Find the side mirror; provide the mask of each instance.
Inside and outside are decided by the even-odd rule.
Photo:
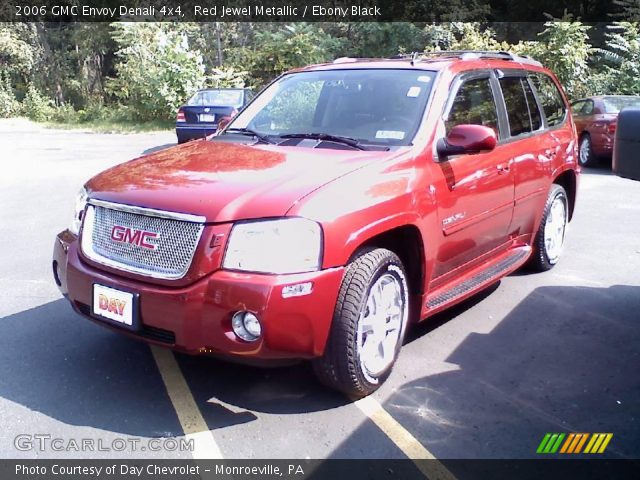
[[[469,154],[493,150],[497,143],[497,136],[495,130],[489,127],[475,124],[462,124],[452,128],[446,138],[442,138],[438,140],[436,148],[439,157],[444,157],[452,155]]]

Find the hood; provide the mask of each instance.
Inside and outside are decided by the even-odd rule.
[[[144,207],[204,216],[208,222],[226,222],[244,219],[283,216],[299,199],[331,181],[381,158],[388,158],[393,152],[322,149],[269,145],[247,145],[201,140],[163,150],[119,165],[103,172],[91,179],[87,185],[91,198]]]

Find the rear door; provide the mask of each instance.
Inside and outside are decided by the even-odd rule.
[[[536,223],[541,216],[555,169],[573,154],[574,139],[572,126],[570,125],[568,108],[555,82],[547,74],[535,72],[515,71],[505,73],[500,80],[506,111],[509,119],[511,137],[508,141],[514,146],[513,170],[515,182],[514,205],[514,215],[509,231],[510,236],[514,241],[529,242],[537,227]],[[529,124],[521,112],[528,112]]]

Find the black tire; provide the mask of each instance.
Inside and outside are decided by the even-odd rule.
[[[551,208],[556,198],[564,203],[564,228],[562,234],[562,243],[564,243],[564,239],[568,222],[569,204],[567,194],[563,187],[557,184],[552,184],[548,195],[540,225],[536,234],[533,246],[533,252],[529,264],[532,269],[539,272],[548,271],[556,265],[559,259],[559,253],[552,256],[549,253],[545,239],[545,230],[550,213]]]
[[[363,397],[375,391],[388,377],[396,360],[403,342],[408,320],[409,305],[408,288],[404,266],[396,254],[388,250],[379,248],[362,251],[347,267],[343,278],[334,312],[332,324],[324,355],[312,362],[316,375],[321,382],[352,397]],[[387,274],[386,279],[391,279],[401,292],[402,303],[397,340],[390,365],[378,374],[372,375],[364,369],[360,358],[359,337],[358,331],[359,323],[364,314],[368,297],[371,289],[382,276]]]
[[[594,152],[590,135],[588,133],[584,133],[580,139],[579,144],[579,151],[578,158],[579,164],[583,167],[594,167],[598,165],[599,160]]]

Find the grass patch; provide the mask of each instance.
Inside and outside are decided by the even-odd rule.
[[[101,119],[66,121],[52,120],[44,122],[45,126],[50,128],[67,129],[78,129],[89,130],[100,133],[131,133],[173,130],[176,124],[172,121],[161,120],[145,121],[136,121],[128,119],[111,119]]]
[[[173,120],[158,119],[141,121],[135,118],[133,114],[127,107],[117,106],[91,105],[82,110],[75,111],[69,104],[58,108],[50,107],[45,111],[40,111],[41,115],[37,118],[32,114],[31,118],[51,128],[88,130],[103,133],[129,133],[172,130],[176,127]]]

